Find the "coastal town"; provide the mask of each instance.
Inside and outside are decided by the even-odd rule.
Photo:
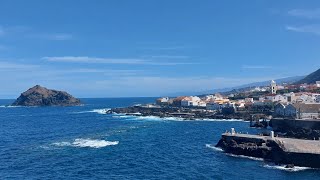
[[[117,113],[123,113],[139,115],[153,115],[163,117],[177,117],[193,119],[196,118],[212,118],[229,119],[231,118],[249,120],[262,119],[283,118],[304,119],[320,119],[320,80],[313,84],[302,83],[304,84],[277,84],[273,79],[268,86],[264,86],[248,88],[244,91],[238,92],[229,92],[195,96],[181,96],[172,98],[168,97],[162,97],[157,99],[155,103],[134,106],[129,108],[119,108],[111,110]]]

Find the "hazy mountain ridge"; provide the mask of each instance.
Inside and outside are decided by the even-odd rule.
[[[186,95],[184,96],[197,95],[210,94],[220,92],[225,92],[234,90],[238,90],[253,87],[263,86],[267,86],[269,85],[271,80],[269,81],[255,82],[238,86],[227,88],[222,88],[210,90],[205,91],[193,92],[180,92],[169,94],[169,96],[177,96]],[[292,76],[294,77],[290,77],[284,78],[276,79],[274,80],[278,83],[276,84],[289,83],[294,83],[301,80],[307,76]]]

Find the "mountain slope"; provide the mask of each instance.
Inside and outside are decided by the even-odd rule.
[[[304,78],[301,80],[296,82],[296,84],[301,84],[305,83],[309,84],[313,84],[317,81],[320,81],[320,69],[318,69],[318,70],[308,75]]]

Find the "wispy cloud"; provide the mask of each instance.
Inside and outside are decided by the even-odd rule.
[[[7,50],[9,48],[7,46],[3,45],[0,44],[0,51]]]
[[[183,65],[192,64],[194,63],[180,62],[158,62],[153,60],[134,58],[100,58],[96,57],[78,56],[64,56],[60,57],[44,57],[41,59],[52,62],[79,63],[87,63],[106,64],[122,64],[141,65],[162,65],[166,66],[175,65]]]
[[[176,50],[188,48],[185,46],[175,46],[161,47],[155,47],[149,46],[151,47],[143,47],[140,49],[155,50]]]
[[[136,75],[141,72],[139,70],[135,70],[117,69],[106,69],[88,68],[82,68],[78,69],[73,69],[55,70],[49,70],[52,72],[58,74],[102,74],[102,75],[111,77],[114,76],[118,77],[123,76],[131,76]]]
[[[320,19],[320,8],[316,8],[318,9],[293,9],[289,11],[288,10],[288,15],[302,18],[313,19]]]
[[[37,68],[40,66],[38,65],[27,64],[17,63],[13,63],[4,61],[0,61],[0,70],[20,70],[24,69],[28,70]]]
[[[147,55],[142,57],[146,58],[161,59],[185,59],[189,58],[189,56],[177,55]]]
[[[3,27],[0,26],[0,37],[5,35],[5,31]]]
[[[240,68],[245,69],[268,69],[273,68],[271,66],[257,65],[244,65]]]
[[[11,37],[15,36],[15,37],[43,39],[50,40],[60,41],[73,39],[75,37],[71,34],[70,33],[66,33],[46,32],[39,32],[35,30],[32,28],[25,26],[0,26],[0,38],[2,35],[2,37],[6,36]]]
[[[286,30],[297,32],[310,33],[318,35],[320,35],[320,25],[318,24],[314,24],[312,25],[296,26],[286,26]]]
[[[59,41],[70,40],[74,37],[73,36],[72,34],[62,33],[38,33],[36,34],[30,34],[26,37],[41,39],[52,40]]]

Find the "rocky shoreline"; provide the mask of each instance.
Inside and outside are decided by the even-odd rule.
[[[227,115],[223,114],[219,114],[207,111],[204,109],[199,109],[176,107],[154,107],[134,106],[130,106],[132,107],[115,108],[108,110],[106,113],[110,114],[113,113],[130,115],[141,116],[156,116],[162,118],[170,117],[174,117],[181,118],[189,120],[204,119],[237,119],[248,120],[249,122],[250,116],[249,114],[239,113],[229,114]]]

